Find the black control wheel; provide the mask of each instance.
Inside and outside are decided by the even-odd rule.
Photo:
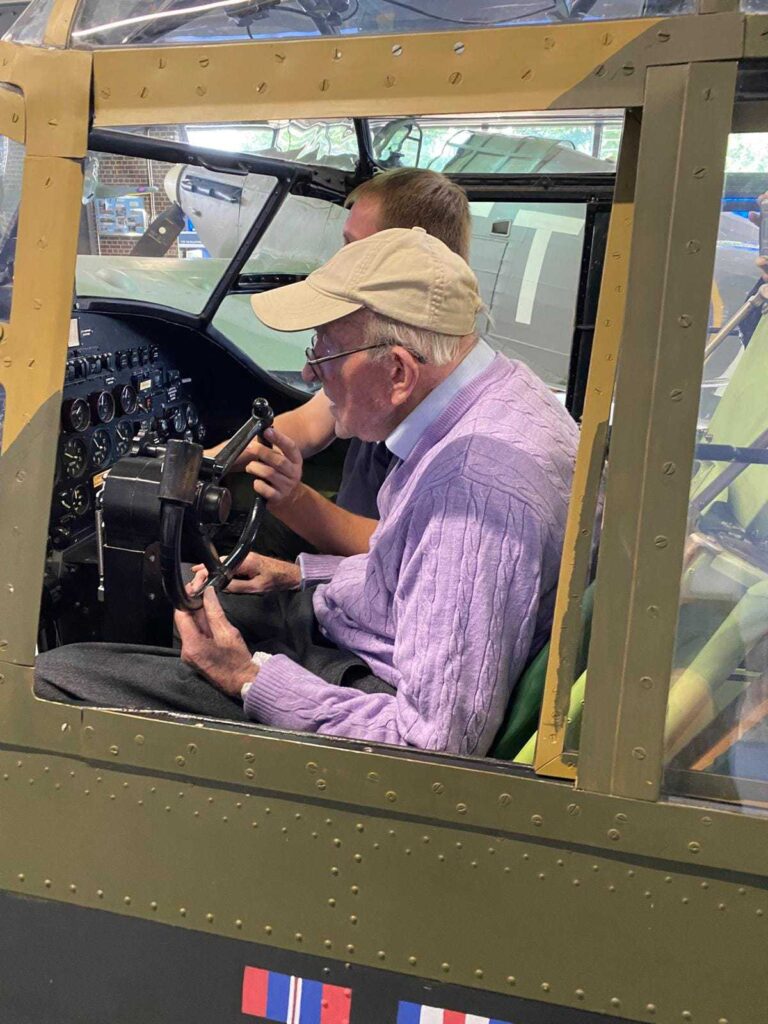
[[[160,483],[160,566],[164,589],[173,606],[178,609],[195,610],[201,607],[203,591],[210,586],[219,591],[227,586],[252,548],[266,509],[266,501],[255,493],[243,530],[230,553],[222,559],[208,533],[209,525],[226,523],[231,509],[231,494],[222,482],[243,452],[256,436],[266,445],[271,446],[263,438],[263,432],[272,425],[274,414],[266,399],[255,399],[251,415],[216,458],[203,458],[201,446],[188,441],[170,440],[166,447]],[[192,596],[187,592],[182,575],[182,552],[203,563],[208,571],[208,578],[199,592]]]

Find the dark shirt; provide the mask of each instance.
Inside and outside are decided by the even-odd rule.
[[[383,442],[364,442],[354,438],[350,442],[343,468],[342,479],[336,501],[337,505],[350,512],[369,518],[379,519],[377,500],[379,490],[390,469],[392,461],[396,459]]]

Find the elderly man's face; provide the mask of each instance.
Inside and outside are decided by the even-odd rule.
[[[313,369],[306,365],[302,374],[308,383],[316,374],[329,401],[337,436],[344,438],[355,437],[365,441],[383,440],[392,429],[392,419],[395,408],[391,400],[391,386],[388,360],[373,360],[369,351],[357,352],[349,351],[367,344],[364,330],[366,313],[361,311],[320,327],[316,332],[315,355],[319,357],[335,355],[345,352],[351,353],[319,364]]]

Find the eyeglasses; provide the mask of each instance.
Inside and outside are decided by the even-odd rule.
[[[395,341],[388,341],[359,347],[325,356],[316,356],[315,352],[318,342],[318,335],[314,334],[311,346],[305,349],[305,356],[306,364],[313,369],[315,376],[319,376],[315,367],[326,362],[364,351],[386,347],[392,347],[399,343]],[[410,349],[406,349],[419,363],[424,364],[428,361],[423,355]]]

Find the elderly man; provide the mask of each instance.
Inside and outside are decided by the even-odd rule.
[[[290,501],[270,487],[264,476],[263,449],[256,441],[237,463],[254,476],[254,490],[269,500],[269,511],[279,522],[268,520],[268,528],[257,541],[257,550],[291,558],[309,546],[328,554],[350,555],[366,551],[378,519],[377,494],[395,458],[383,442],[370,442],[351,437],[343,469],[338,494],[334,503],[301,482],[302,460],[326,448],[335,439],[335,425],[327,396],[320,390],[307,402],[277,417],[276,428],[294,442],[297,458]],[[345,245],[387,228],[420,226],[467,260],[472,226],[465,190],[445,176],[429,169],[397,168],[379,174],[355,188],[345,203],[351,209],[343,230]]]
[[[549,636],[577,435],[575,424],[541,382],[524,366],[495,354],[474,332],[481,304],[475,277],[464,261],[421,229],[390,229],[345,247],[305,281],[253,297],[254,308],[265,323],[285,332],[321,324],[304,372],[318,372],[340,434],[384,441],[400,461],[379,492],[380,520],[367,553],[350,557],[302,556],[294,578],[282,584],[316,588],[272,594],[242,635],[225,616],[216,595],[209,588],[201,612],[176,614],[182,653],[90,644],[58,649],[38,658],[37,693],[115,706],[172,709],[256,721],[276,727],[466,754],[484,754],[490,746],[520,672]],[[290,454],[276,452],[272,467],[277,475]]]

